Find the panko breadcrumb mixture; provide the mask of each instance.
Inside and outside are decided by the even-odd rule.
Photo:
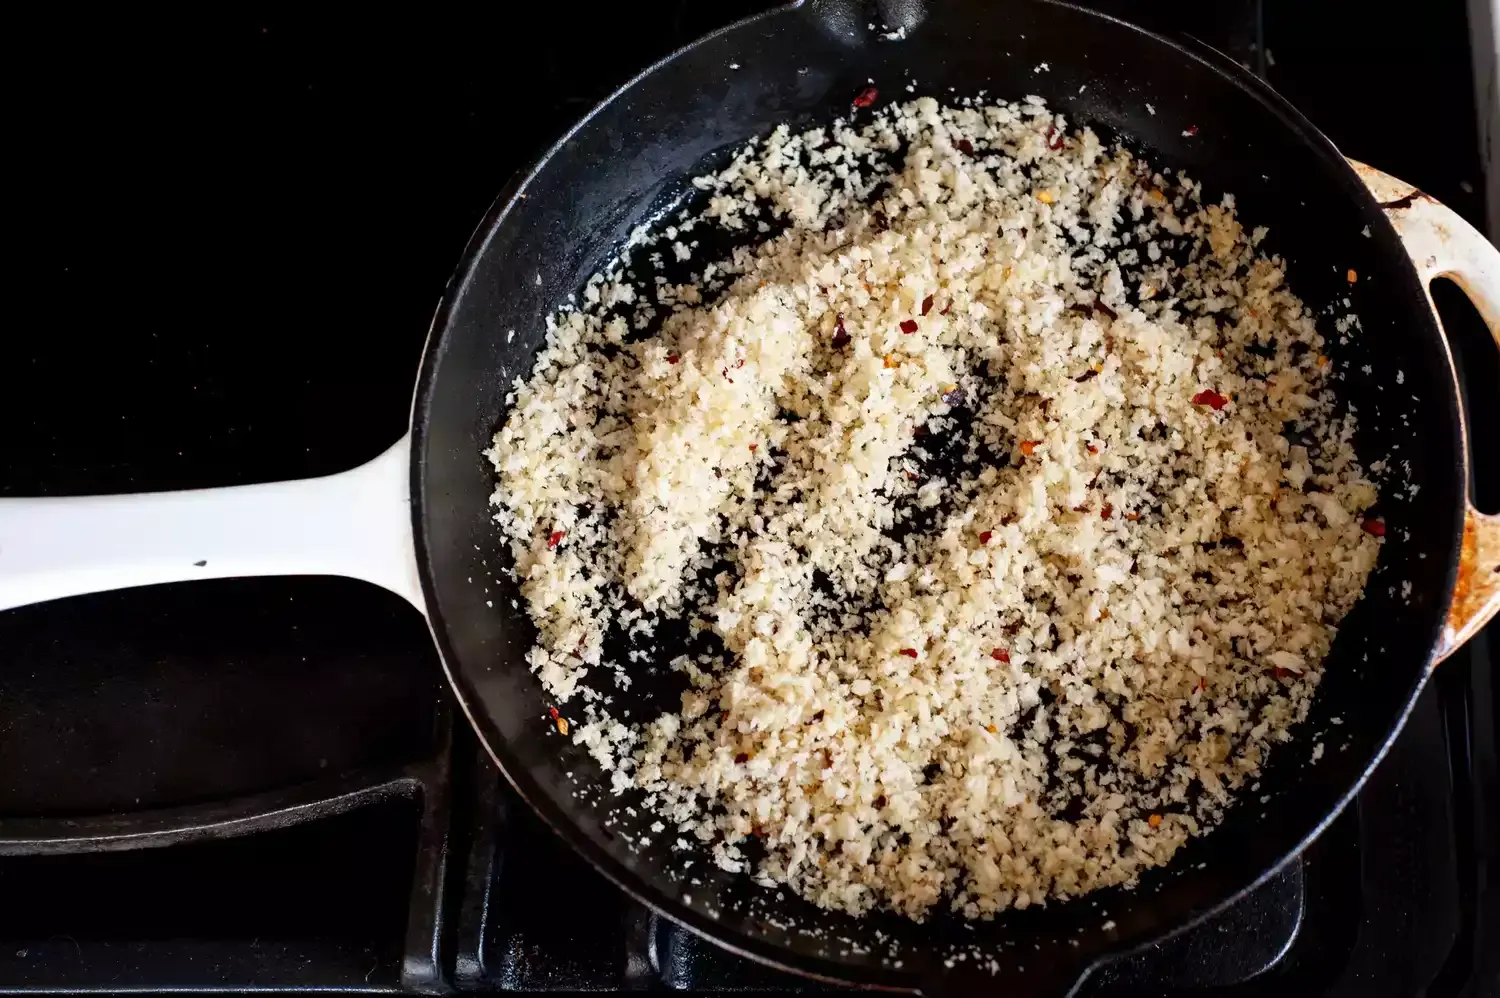
[[[1207,205],[1189,178],[1165,176],[1031,99],[1018,104],[920,100],[794,136],[784,127],[745,148],[722,173],[695,181],[703,205],[637,235],[615,266],[586,285],[583,302],[548,318],[547,344],[494,440],[497,520],[513,545],[514,571],[540,635],[529,662],[550,694],[585,721],[573,728],[621,792],[634,791],[674,839],[834,910],[888,908],[918,919],[940,904],[973,918],[1133,881],[1213,825],[1307,710],[1338,623],[1359,597],[1381,543],[1363,514],[1377,498],[1352,449],[1353,418],[1336,414],[1314,318],[1236,217],[1233,199]],[[656,717],[623,717],[613,699],[654,667],[671,664],[686,690]],[[614,647],[659,628],[686,632],[669,662]],[[683,283],[661,276],[666,252],[696,268]]]

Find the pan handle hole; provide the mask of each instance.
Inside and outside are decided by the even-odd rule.
[[[1477,310],[1460,288],[1451,280],[1440,278],[1432,281],[1431,292],[1458,369],[1469,437],[1471,473],[1470,494],[1476,507],[1487,514],[1500,513],[1500,350]]]

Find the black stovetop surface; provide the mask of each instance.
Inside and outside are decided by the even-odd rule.
[[[503,182],[618,82],[663,53],[763,3],[671,1],[579,9],[557,5],[501,13],[334,16],[225,10],[166,20],[132,11],[16,27],[32,71],[15,93],[9,154],[22,179],[11,195],[12,322],[0,350],[10,389],[0,395],[0,495],[60,494],[223,485],[337,471],[374,456],[402,431],[429,315],[468,235]],[[818,990],[715,949],[624,897],[558,844],[506,790],[449,708],[424,622],[399,599],[359,582],[310,578],[224,581],[90,596],[0,614],[0,991],[310,989],[399,990]],[[1438,671],[1394,749],[1352,807],[1300,859],[1239,906],[1178,939],[1100,971],[1086,995],[1485,995],[1500,981],[1500,900],[1492,879],[1500,851],[1493,628]],[[1415,183],[1479,223],[1483,216],[1464,3],[1450,0],[1400,18],[1271,0],[1101,2],[1097,5],[1157,27],[1194,33],[1262,72],[1347,152]],[[1478,425],[1500,425],[1500,367],[1468,307],[1448,293],[1439,298],[1464,358]],[[1479,468],[1478,495],[1494,508],[1500,468]]]

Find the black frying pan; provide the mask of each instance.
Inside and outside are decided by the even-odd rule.
[[[1424,289],[1431,275],[1454,269],[1494,328],[1500,325],[1500,256],[1458,217],[1379,173],[1358,174],[1311,124],[1235,63],[1194,43],[1166,40],[1105,16],[1059,3],[979,0],[897,5],[908,35],[892,42],[869,28],[862,3],[827,0],[777,10],[719,31],[648,69],[589,115],[498,199],[471,242],[439,308],[419,376],[409,441],[355,472],[309,482],[140,497],[0,501],[0,607],[118,586],[220,575],[331,572],[373,580],[405,594],[427,613],[453,687],[485,745],[523,798],[588,860],[634,896],[725,947],[796,972],[845,982],[929,991],[1003,988],[1019,993],[1067,994],[1102,960],[1159,940],[1231,903],[1292,856],[1346,804],[1395,736],[1434,663],[1494,611],[1499,528],[1467,507],[1464,429],[1448,350]],[[542,318],[602,265],[634,226],[681,195],[688,179],[717,154],[779,124],[824,121],[842,113],[870,77],[889,99],[921,94],[1041,95],[1072,120],[1120,136],[1159,165],[1185,169],[1211,193],[1234,192],[1246,224],[1270,227],[1269,249],[1287,256],[1291,287],[1315,309],[1349,295],[1365,329],[1331,355],[1351,372],[1338,390],[1359,411],[1361,460],[1394,455],[1421,489],[1383,489],[1386,543],[1364,599],[1344,623],[1311,716],[1225,823],[1130,891],[1111,890],[966,926],[944,915],[921,925],[883,914],[855,921],[696,863],[691,884],[664,840],[637,852],[601,824],[602,812],[576,798],[572,772],[587,782],[596,771],[582,750],[553,733],[541,687],[524,664],[534,634],[502,572],[509,555],[490,517],[491,467],[481,456],[503,415],[510,382],[527,373],[543,338]],[[1327,755],[1308,765],[1316,741]]]

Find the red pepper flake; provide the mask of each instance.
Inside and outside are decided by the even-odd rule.
[[[756,452],[758,448],[758,444],[752,443],[748,445],[748,449],[752,452]]]
[[[937,313],[941,316],[945,316],[948,315],[951,309],[952,302],[950,301]]]
[[[997,648],[991,651],[991,656],[994,660],[1005,664],[1009,664],[1011,660],[1008,650]]]
[[[1218,411],[1228,404],[1229,399],[1212,390],[1203,390],[1193,396],[1191,401],[1196,405],[1205,405],[1211,407],[1214,411]]]
[[[879,96],[879,92],[877,88],[871,86],[863,89],[854,97],[852,103],[855,108],[865,108],[869,107],[875,103]]]
[[[1271,672],[1274,677],[1280,679],[1292,675],[1292,671],[1278,666],[1272,668]]]
[[[1087,443],[1086,448],[1087,452],[1091,454],[1096,454],[1099,452],[1099,448],[1093,443]]]
[[[1191,125],[1182,133],[1187,137],[1192,137],[1198,134],[1199,129],[1197,125]]]
[[[1101,510],[1101,515],[1102,519],[1107,520],[1111,519],[1113,514],[1113,506],[1109,503],[1104,503]]]
[[[1129,521],[1135,522],[1141,520],[1141,514],[1137,512],[1131,512],[1124,514],[1124,518]]]
[[[559,710],[555,707],[549,707],[548,710],[550,716],[554,721],[558,719],[559,715]]]
[[[987,545],[993,537],[993,531],[984,531],[979,534],[979,540],[982,545]]]
[[[920,314],[925,317],[930,311],[934,302],[933,296],[929,295],[922,300],[920,310]]]
[[[1383,519],[1373,517],[1364,520],[1362,527],[1365,531],[1373,536],[1380,537],[1385,536],[1386,530],[1386,526]]]
[[[1033,440],[1021,441],[1019,446],[1023,455],[1028,457],[1032,456],[1036,448],[1042,441]]]
[[[961,138],[954,144],[957,149],[967,155],[971,156],[975,155],[975,151],[971,141],[965,138]]]
[[[1063,148],[1064,140],[1062,134],[1058,132],[1055,126],[1049,126],[1046,135],[1046,144],[1048,148],[1055,151]]]
[[[679,354],[675,353],[668,353],[666,360],[670,364],[675,365],[679,363],[681,359]]]
[[[566,536],[566,531],[553,531],[548,539],[547,546],[550,549],[555,549],[558,545]]]
[[[917,332],[918,324],[914,319],[902,320],[900,326],[901,332],[908,335]]]
[[[735,367],[736,369],[743,368],[745,361],[743,357],[736,361]]]
[[[834,336],[832,340],[832,346],[836,349],[841,349],[849,344],[850,337],[845,328],[843,313],[838,313],[836,320]]]
[[[914,659],[918,657],[919,655],[918,651],[914,648],[902,648],[899,652],[900,655]]]
[[[1200,691],[1207,691],[1208,683],[1206,677],[1200,677],[1198,681],[1198,687]]]

